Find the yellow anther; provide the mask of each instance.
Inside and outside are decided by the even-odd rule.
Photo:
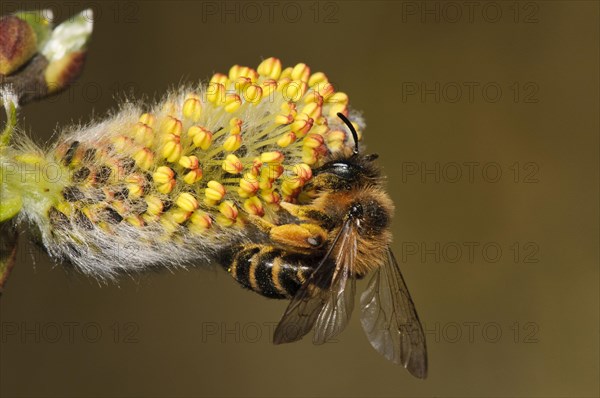
[[[297,107],[296,103],[287,101],[281,104],[281,110],[284,114],[288,114],[295,113],[297,108]]]
[[[150,195],[146,196],[145,200],[147,205],[147,209],[146,212],[151,215],[158,215],[162,213],[163,211],[163,203],[158,197]]]
[[[195,98],[189,98],[184,101],[183,107],[183,115],[188,119],[192,120],[193,122],[197,122],[200,118],[202,111],[202,105],[199,99]]]
[[[231,119],[230,119],[229,123],[230,129],[230,134],[233,135],[240,134],[243,122],[240,118],[235,117]]]
[[[235,225],[235,220],[232,220],[220,214],[216,216],[216,223],[223,227],[230,227],[234,225]]]
[[[162,157],[166,159],[167,161],[172,163],[178,161],[181,155],[182,151],[182,147],[179,141],[174,140],[170,140],[165,143],[162,152]]]
[[[179,195],[176,200],[176,203],[178,207],[187,212],[191,212],[197,209],[199,205],[197,200],[196,199],[192,194],[186,192]]]
[[[321,135],[317,134],[311,133],[304,138],[302,142],[304,148],[317,148],[323,145],[324,141],[323,137]]]
[[[346,140],[346,132],[339,130],[334,130],[327,133],[326,138],[327,146],[331,149],[335,151],[339,150],[343,147]]]
[[[220,84],[224,86],[227,86],[228,84],[228,78],[225,74],[219,73],[217,73],[213,75],[210,80],[210,83],[216,84]]]
[[[155,120],[155,116],[149,113],[145,113],[140,116],[139,121],[140,123],[153,127]]]
[[[245,76],[250,78],[253,83],[257,81],[259,77],[259,75],[257,71],[252,68],[247,67],[240,73]]]
[[[306,82],[308,82],[310,74],[310,69],[307,65],[303,63],[300,63],[295,66],[294,67],[291,73],[291,78],[295,80],[300,80]]]
[[[241,189],[249,195],[254,195],[259,189],[259,181],[256,176],[251,173],[245,173],[243,178],[241,179],[239,184]]]
[[[146,224],[141,216],[130,216],[126,218],[126,221],[130,224],[136,227],[142,227]]]
[[[338,118],[337,114],[340,113],[345,114],[343,115],[348,116],[348,110],[346,105],[339,103],[338,104],[334,104],[331,106],[329,108],[328,116],[332,118]]]
[[[266,79],[266,80],[262,82],[261,86],[262,90],[262,97],[272,99],[274,94],[277,90],[278,85],[276,80],[270,79]]]
[[[291,114],[279,114],[277,115],[276,116],[274,122],[279,125],[286,125],[292,123],[294,119],[294,116]]]
[[[348,95],[346,93],[342,92],[337,92],[330,96],[327,100],[328,103],[335,104],[340,104],[347,105],[349,101]]]
[[[199,161],[197,157],[192,155],[190,156],[182,156],[179,160],[179,164],[186,169],[197,169],[199,166]]]
[[[224,85],[219,83],[209,83],[206,93],[208,101],[214,104],[219,105],[225,102],[226,94],[226,90]]]
[[[142,215],[142,217],[146,223],[150,224],[151,223],[160,222],[160,216],[158,215],[153,215],[146,213]]]
[[[190,222],[195,226],[204,229],[210,228],[212,224],[212,220],[208,214],[202,211],[198,210],[193,212],[190,218]]]
[[[153,129],[149,125],[139,122],[134,126],[135,136],[135,141],[145,146],[151,146],[153,141],[153,135],[154,137]]]
[[[180,209],[175,209],[168,213],[172,221],[178,224],[182,224],[183,223],[189,219],[192,213],[183,209],[179,208]]]
[[[170,193],[174,188],[176,184],[176,182],[175,180],[171,180],[163,184],[161,184],[157,186],[157,190],[161,193],[166,194]]]
[[[232,154],[229,154],[225,159],[222,164],[222,169],[228,173],[232,174],[236,174],[240,173],[243,169],[244,166],[238,157]]]
[[[293,69],[292,67],[288,67],[284,69],[283,69],[280,75],[279,79],[280,81],[287,78],[290,78]]]
[[[294,132],[290,131],[291,132],[284,133],[277,141],[277,145],[283,148],[284,148],[290,145],[295,142],[296,138],[296,134]]]
[[[287,86],[292,80],[290,77],[281,77],[277,82],[277,89],[276,87],[277,92],[281,92],[282,93]]]
[[[285,180],[281,185],[281,191],[284,196],[296,196],[296,195],[303,184],[303,182],[299,179],[292,179],[288,180]]]
[[[335,92],[334,88],[332,84],[328,82],[321,82],[319,83],[313,87],[313,90],[321,96],[323,100],[329,100],[334,93]]]
[[[206,150],[211,146],[213,134],[207,129],[203,127],[197,126],[191,126],[188,130],[188,136],[193,138],[192,139],[195,147],[199,148],[203,150]]]
[[[308,84],[311,88],[312,87],[317,84],[325,82],[328,82],[328,79],[326,75],[322,72],[317,72],[313,74],[312,74],[308,80]]]
[[[180,120],[172,116],[167,116],[161,125],[161,132],[164,134],[171,134],[179,136],[181,134],[182,128],[182,124]]]
[[[283,96],[286,101],[291,101],[296,102],[300,100],[304,95],[308,89],[308,85],[305,81],[297,80],[293,80],[287,83],[286,83],[281,86],[281,92]]]
[[[259,157],[255,157],[253,160],[250,172],[255,176],[258,176],[260,172],[260,170],[263,164]]]
[[[311,103],[306,104],[302,107],[301,112],[307,115],[313,119],[316,119],[320,117],[322,113],[322,106],[315,102],[311,102]]]
[[[224,108],[226,112],[231,113],[232,113],[238,110],[242,103],[241,99],[238,94],[227,93],[225,99],[225,106]]]
[[[160,222],[163,227],[168,234],[174,233],[179,227],[177,223],[175,223],[173,219],[172,214],[169,214],[168,217],[162,217],[160,218]],[[170,239],[168,235],[164,237],[165,240]]]
[[[273,180],[272,180],[268,178],[261,178],[259,181],[259,188],[266,191],[274,189],[273,188]]]
[[[263,152],[260,156],[260,158],[261,162],[266,163],[280,163],[283,161],[284,157],[283,153],[282,153],[278,151],[273,151],[269,152]]]
[[[261,87],[257,85],[252,84],[248,86],[247,86],[243,92],[244,99],[248,102],[255,104],[259,103],[261,100],[263,96]]]
[[[316,163],[318,159],[318,155],[317,151],[312,148],[307,147],[303,147],[302,154],[302,161],[307,164],[311,165]]]
[[[271,204],[278,203],[281,199],[280,195],[275,191],[271,190],[261,190],[259,197],[266,203]]]
[[[312,170],[310,166],[306,164],[301,163],[294,165],[292,168],[293,173],[299,178],[305,182],[311,179],[312,177]]]
[[[290,126],[291,130],[295,133],[298,138],[302,138],[309,132],[313,125],[314,121],[310,116],[304,113],[299,113],[296,117],[294,121]]]
[[[278,79],[281,73],[282,69],[282,64],[280,60],[274,57],[270,57],[262,61],[259,65],[257,69],[258,73],[263,76],[267,77],[271,79]]]
[[[224,141],[223,146],[224,150],[230,152],[237,151],[235,150],[239,149],[242,143],[242,138],[240,134],[235,134],[237,135],[231,135]]]
[[[169,167],[167,166],[159,166],[153,174],[153,179],[155,183],[159,184],[163,184],[173,180],[173,179],[175,175],[174,171]]]
[[[250,198],[246,200],[245,200],[243,204],[244,210],[250,214],[262,217],[264,214],[264,209],[261,201],[258,197],[254,196]]]
[[[212,180],[207,183],[207,187],[205,193],[206,198],[215,202],[221,201],[225,195],[226,191],[224,186],[215,180]]]
[[[125,182],[127,182],[127,188],[129,191],[129,196],[137,198],[143,195],[144,191],[145,179],[139,174],[132,174],[125,179]]]
[[[246,88],[247,87],[252,84],[252,82],[250,78],[241,76],[234,80],[234,87],[235,89],[238,93],[242,93]]]
[[[142,196],[144,193],[143,185],[139,183],[131,183],[126,185],[128,186],[127,187],[129,192],[129,196],[134,198],[138,198]]]
[[[330,130],[327,124],[320,124],[322,125],[317,125],[312,128],[312,133],[313,133],[325,136]]]
[[[198,168],[191,170],[185,174],[183,178],[184,182],[191,185],[198,181],[202,179],[203,175],[203,171],[199,168]]]
[[[231,220],[235,220],[236,219],[238,215],[238,211],[236,205],[231,201],[223,201],[219,206],[219,211],[222,215]]]
[[[247,192],[242,189],[243,188],[238,188],[237,191],[239,197],[242,198],[249,198],[247,197],[252,196]]]
[[[239,77],[245,77],[249,78],[253,81],[257,80],[259,74],[255,70],[246,66],[235,65],[230,68],[229,73],[229,80],[235,80]]]
[[[260,176],[261,180],[268,180],[273,181],[280,177],[283,173],[285,171],[283,166],[278,163],[270,163],[263,167],[260,172]]]
[[[323,105],[324,101],[323,97],[316,91],[312,90],[306,95],[304,99],[304,103],[308,104],[309,103],[313,103],[313,102],[318,104],[321,106]]]

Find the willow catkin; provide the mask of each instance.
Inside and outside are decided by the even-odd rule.
[[[336,113],[348,114],[348,96],[342,92],[336,92],[323,73],[311,73],[307,65],[301,64],[283,69],[279,59],[267,58],[256,69],[235,65],[225,74],[216,73],[208,83],[196,88],[185,87],[168,94],[163,100],[151,107],[126,103],[107,119],[61,133],[57,142],[48,150],[43,150],[24,137],[18,137],[15,144],[0,153],[1,182],[5,197],[17,197],[23,202],[17,221],[28,221],[39,230],[44,245],[53,257],[71,262],[85,272],[101,278],[109,278],[120,272],[138,271],[150,266],[175,266],[210,260],[224,246],[262,238],[251,234],[247,219],[252,214],[276,223],[281,215],[279,203],[283,201],[309,203],[311,194],[302,189],[312,176],[312,170],[340,152],[350,153],[355,144]],[[356,127],[363,127],[359,116],[352,114]]]

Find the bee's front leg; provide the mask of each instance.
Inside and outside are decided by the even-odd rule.
[[[318,258],[313,254],[304,254],[288,251],[269,245],[248,244],[231,247],[221,252],[219,261],[232,277],[238,281],[241,285],[262,295],[271,298],[292,298],[301,286],[311,274],[318,263]]]

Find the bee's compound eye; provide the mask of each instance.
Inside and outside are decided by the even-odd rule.
[[[354,203],[350,208],[349,215],[354,218],[359,217],[361,217],[363,213],[363,208],[361,204],[359,203]]]
[[[307,242],[312,246],[317,247],[321,245],[322,244],[322,240],[320,236],[318,236],[308,237]]]

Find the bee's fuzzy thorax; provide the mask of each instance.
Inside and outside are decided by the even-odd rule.
[[[283,69],[278,59],[268,58],[255,69],[234,65],[227,75],[216,73],[208,83],[195,88],[185,87],[174,91],[152,107],[127,103],[105,120],[66,130],[49,150],[41,150],[29,140],[21,140],[18,147],[11,148],[0,156],[3,175],[2,188],[22,197],[24,205],[18,220],[28,220],[39,228],[44,245],[54,257],[70,261],[84,271],[102,278],[124,271],[138,271],[150,265],[184,265],[192,261],[213,259],[218,248],[250,239],[245,227],[247,214],[260,216],[272,221],[277,220],[280,201],[296,202],[303,191],[303,187],[312,177],[312,171],[339,153],[346,153],[354,147],[353,139],[337,116],[337,112],[348,114],[348,96],[335,91],[323,73],[312,73],[305,63]],[[351,115],[357,128],[364,127],[359,115]]]

